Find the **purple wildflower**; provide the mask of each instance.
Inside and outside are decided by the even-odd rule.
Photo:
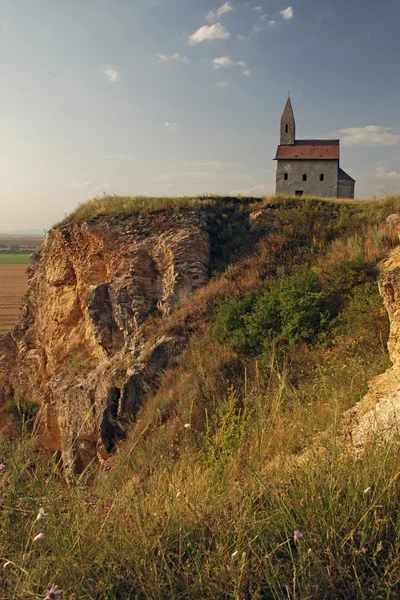
[[[33,538],[33,542],[35,542],[41,540],[45,538],[45,534],[41,532],[42,533],[40,533]]]
[[[363,495],[367,495],[371,493],[372,491],[372,487],[367,487],[364,491],[363,493],[365,494]]]
[[[57,589],[57,585],[53,584],[51,586],[46,592],[45,600],[61,600],[61,590]]]
[[[35,522],[45,519],[46,519],[49,513],[46,513],[42,507],[39,510],[38,514],[35,520]]]
[[[303,533],[299,530],[295,530],[294,533],[294,540],[296,541],[303,537]]]
[[[3,470],[7,468],[5,464],[4,463],[0,463],[0,470]]]

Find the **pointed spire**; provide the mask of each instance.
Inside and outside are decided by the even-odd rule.
[[[284,110],[282,114],[280,126],[280,145],[293,145],[295,142],[295,121],[293,109],[291,101],[290,96],[288,96]]]

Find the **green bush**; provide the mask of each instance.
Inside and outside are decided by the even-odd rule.
[[[378,272],[376,266],[372,263],[360,258],[347,261],[331,266],[325,274],[326,281],[324,285],[326,297],[329,299],[330,309],[333,314],[339,314],[348,301],[358,286],[363,286],[367,283],[375,282],[377,278]]]
[[[314,269],[306,267],[290,276],[285,276],[258,293],[254,292],[242,297],[220,302],[215,308],[212,320],[212,332],[217,340],[228,344],[237,351],[246,354],[258,354],[273,345],[288,346],[303,342],[310,344],[325,341],[331,337],[336,324],[335,320],[348,304],[359,288],[364,289],[364,294],[357,302],[369,303],[368,297],[372,292],[377,272],[373,264],[362,259],[356,259],[332,266],[323,274]]]

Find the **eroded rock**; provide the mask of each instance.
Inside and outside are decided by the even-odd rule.
[[[29,288],[24,300],[20,323],[0,347],[0,406],[15,394],[21,393],[42,404],[35,428],[43,445],[53,452],[59,452],[66,469],[82,471],[98,455],[104,457],[122,435],[119,420],[125,418],[134,418],[143,400],[146,385],[153,384],[168,362],[182,347],[182,340],[161,337],[149,349],[141,332],[144,321],[154,311],[167,316],[176,303],[207,282],[210,250],[208,227],[204,214],[191,211],[169,215],[161,213],[123,223],[107,220],[63,225],[47,234],[41,252],[34,255],[29,270]]]

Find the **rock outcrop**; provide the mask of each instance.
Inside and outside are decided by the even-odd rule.
[[[100,219],[79,224],[71,222],[55,228],[47,234],[41,251],[33,256],[29,270],[29,288],[24,300],[20,322],[13,332],[0,341],[0,404],[17,395],[23,395],[41,404],[36,426],[42,444],[54,452],[59,452],[65,467],[80,471],[97,456],[105,457],[120,436],[119,424],[125,415],[135,416],[143,397],[145,384],[156,379],[159,372],[166,368],[170,357],[180,352],[184,343],[183,339],[161,337],[148,346],[142,332],[146,317],[156,311],[167,316],[176,303],[207,282],[210,250],[208,229],[204,213],[187,211],[175,214],[160,213],[120,222]]]
[[[397,246],[381,264],[381,275],[379,283],[379,289],[389,316],[390,324],[390,334],[388,342],[388,350],[393,366],[384,373],[373,379],[369,384],[369,392],[356,406],[345,413],[342,420],[342,429],[355,454],[361,454],[368,448],[370,443],[383,443],[387,444],[399,436],[400,430],[400,246]],[[391,225],[395,224],[400,229],[400,216],[392,215],[387,219]]]

